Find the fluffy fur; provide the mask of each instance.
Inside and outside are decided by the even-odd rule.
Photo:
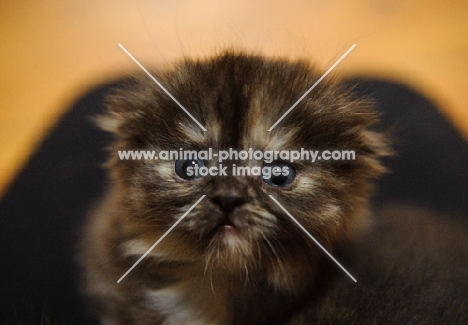
[[[336,323],[335,314],[344,322],[359,314],[360,303],[350,303],[342,314],[338,313],[343,296],[353,295],[353,282],[333,264],[267,195],[272,195],[331,252],[348,252],[341,247],[355,247],[350,238],[364,221],[373,179],[385,171],[378,159],[391,153],[380,135],[368,129],[378,118],[368,102],[354,97],[351,91],[334,79],[326,78],[271,132],[266,131],[321,76],[309,63],[228,52],[206,60],[186,60],[165,71],[153,71],[154,75],[207,130],[203,131],[146,75],[136,77],[108,98],[108,115],[101,119],[101,126],[115,135],[115,141],[109,148],[110,158],[107,164],[112,183],[105,199],[91,216],[83,246],[83,258],[88,292],[105,324],[215,325],[306,324]],[[297,177],[286,187],[270,186],[257,176],[235,177],[205,177],[190,181],[181,178],[175,173],[174,161],[151,160],[121,161],[117,154],[117,150],[176,150],[180,148],[201,150],[211,148],[218,149],[294,150],[298,148],[355,150],[356,161],[293,162]],[[203,195],[207,196],[120,284],[116,282],[151,245]],[[218,202],[224,198],[234,198],[236,204],[227,212]],[[227,220],[237,228],[233,235],[219,227]],[[348,293],[341,292],[334,279],[346,286]],[[341,258],[349,265],[354,265],[346,253]],[[365,283],[368,279],[360,276],[359,281]],[[216,160],[207,163],[218,165]]]

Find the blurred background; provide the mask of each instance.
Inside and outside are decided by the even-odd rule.
[[[205,56],[228,47],[239,48],[269,55],[308,58],[325,70],[353,44],[358,45],[334,71],[345,75],[369,75],[390,79],[411,85],[442,108],[442,112],[455,126],[459,133],[468,139],[468,2],[461,0],[438,1],[434,0],[391,1],[387,0],[294,0],[290,1],[266,0],[253,1],[243,0],[230,1],[208,0],[142,0],[130,1],[74,0],[22,1],[3,0],[0,9],[0,196],[18,171],[71,102],[92,87],[123,75],[130,69],[136,69],[135,65],[116,44],[121,43],[148,68],[166,65],[185,55]]]

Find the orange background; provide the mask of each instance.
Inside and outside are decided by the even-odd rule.
[[[468,2],[460,0],[454,1],[416,0],[410,1],[366,0],[327,1],[323,0],[259,1],[238,0],[234,1],[204,0],[191,1],[147,0],[132,1],[74,0],[24,1],[2,0],[0,11],[0,194],[70,103],[92,86],[121,75],[136,66],[116,44],[121,43],[147,67],[166,64],[184,55],[208,55],[227,46],[255,51],[269,55],[309,57],[325,70],[353,44],[358,45],[333,72],[344,74],[368,74],[400,81],[411,85],[439,104],[443,112],[467,138],[468,130]]]

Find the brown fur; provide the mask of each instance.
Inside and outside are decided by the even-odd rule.
[[[355,284],[343,277],[333,276],[322,282],[323,294],[318,295],[289,325],[305,325],[320,324],[324,325],[345,324],[353,325],[370,324],[419,324],[428,325],[451,324],[468,324],[468,251],[466,246],[468,237],[467,226],[452,218],[442,218],[439,214],[420,208],[409,206],[391,205],[381,210],[371,228],[336,248],[336,255],[353,273],[359,280]]]
[[[138,76],[108,99],[108,115],[101,119],[101,125],[115,135],[108,163],[112,184],[105,200],[90,218],[83,251],[88,290],[106,324],[192,324],[235,325],[284,324],[320,292],[325,265],[335,270],[337,265],[329,265],[324,255],[306,235],[268,198],[269,193],[277,198],[295,218],[328,249],[333,252],[364,219],[373,179],[384,171],[378,159],[390,152],[381,135],[368,130],[377,117],[370,104],[364,100],[354,98],[351,91],[335,80],[326,77],[271,133],[266,130],[321,76],[307,62],[273,59],[228,52],[207,60],[187,60],[176,65],[170,70],[152,72],[155,76],[208,131],[204,132],[146,75]],[[283,188],[267,185],[258,176],[234,177],[205,177],[192,181],[183,180],[175,174],[173,161],[120,161],[116,150],[152,150],[205,149],[225,149],[293,150],[301,147],[314,150],[337,149],[356,150],[356,161],[293,162],[297,175],[291,184]],[[231,196],[244,201],[228,214],[239,228],[241,235],[231,245],[215,230],[220,221],[226,216],[212,199],[221,196]],[[150,246],[204,194],[208,195],[120,284],[116,282]],[[350,281],[343,272],[338,277]]]

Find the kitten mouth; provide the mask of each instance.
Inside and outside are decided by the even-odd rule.
[[[219,223],[216,227],[215,230],[220,231],[237,232],[239,231],[239,227],[235,225],[233,221],[228,217],[227,217]]]
[[[209,238],[212,238],[217,235],[221,235],[225,236],[230,235],[238,235],[240,234],[240,230],[239,226],[235,223],[230,215],[223,215],[221,218],[220,222],[217,223],[213,229],[209,234]]]
[[[231,223],[223,223],[217,227],[217,230],[223,232],[228,233],[235,234],[239,233],[239,228],[233,224]]]

